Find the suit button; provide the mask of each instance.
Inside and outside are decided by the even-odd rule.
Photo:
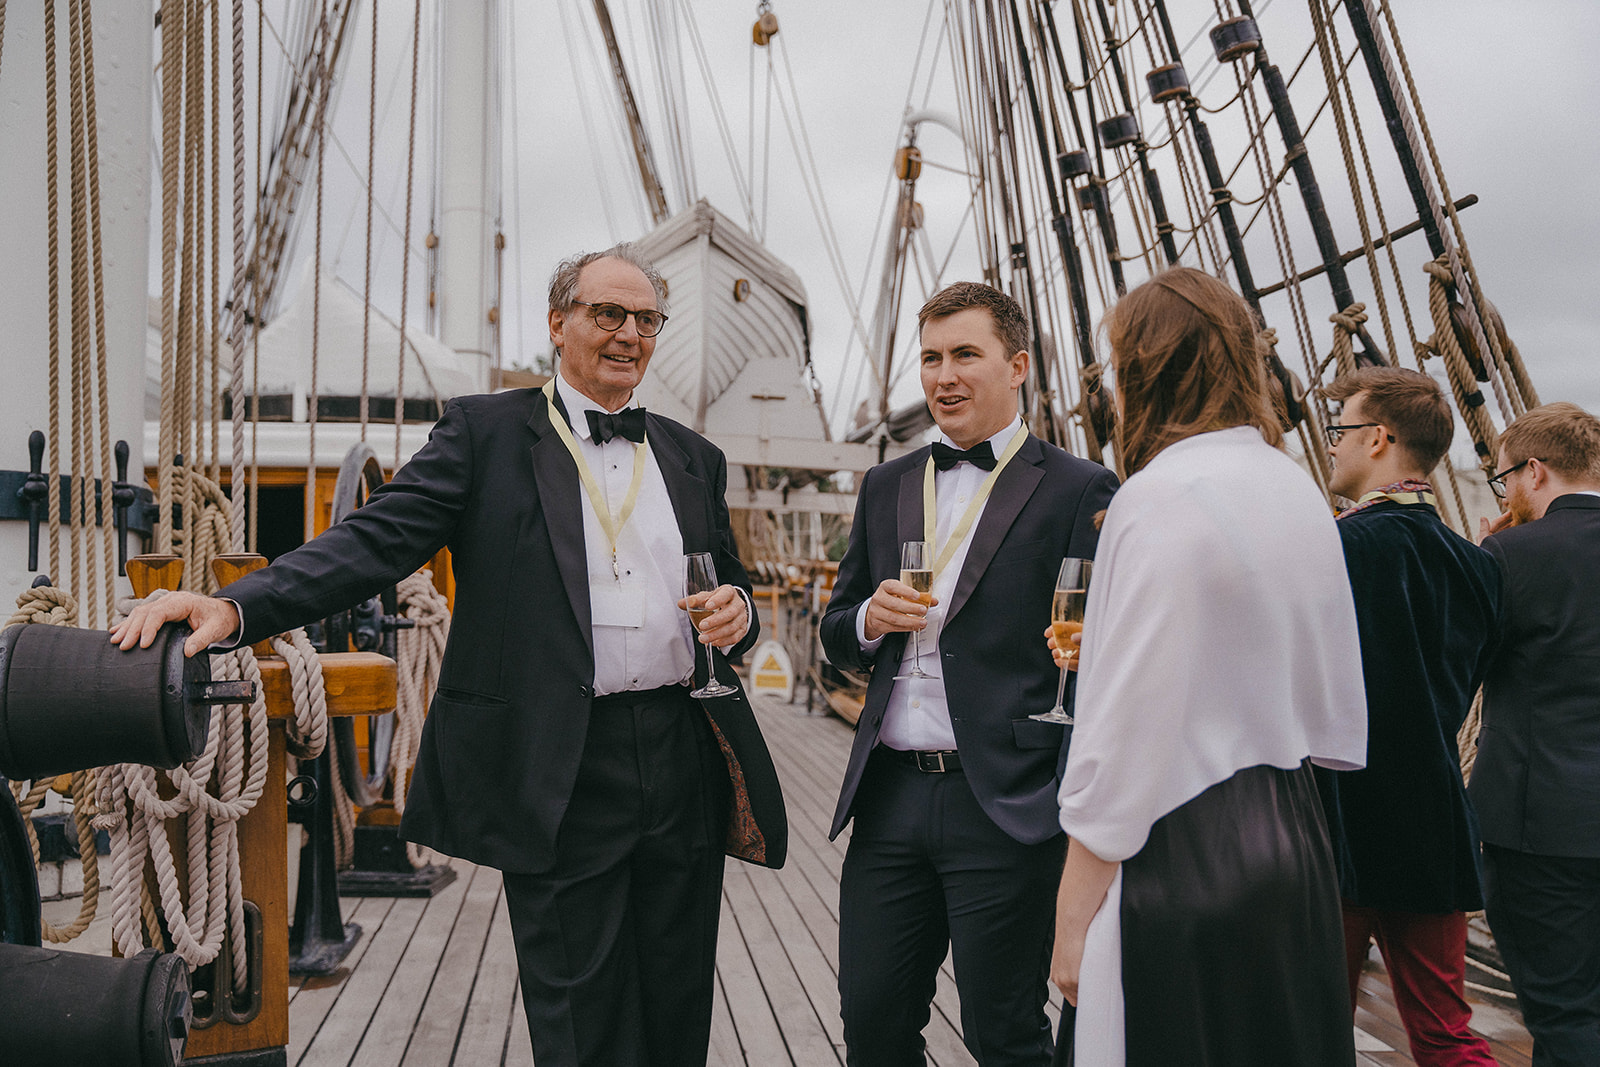
[[[592,696],[592,690],[589,686],[581,685],[578,687],[580,696],[587,697]]]

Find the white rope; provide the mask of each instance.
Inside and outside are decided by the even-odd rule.
[[[165,772],[133,763],[106,767],[97,786],[95,827],[107,830],[111,839],[110,877],[113,899],[113,941],[125,956],[146,947],[140,919],[140,896],[147,863],[154,872],[161,910],[177,952],[192,968],[215,960],[225,939],[230,945],[234,988],[243,989],[249,979],[237,822],[253,809],[263,794],[269,762],[267,706],[259,666],[249,646],[211,657],[215,676],[225,680],[247,679],[255,683],[255,698],[248,708],[232,704],[214,709],[205,751],[187,765]],[[296,707],[295,731],[319,745],[326,734],[326,706],[314,650],[308,667],[304,657],[309,645],[302,630],[273,640],[290,663]],[[181,817],[184,821],[188,883],[180,886],[167,823]],[[118,619],[126,616],[140,601],[128,598],[117,602]],[[163,799],[158,773],[164,773],[173,795]],[[147,601],[164,595],[159,589]]]
[[[397,632],[397,659],[398,671],[394,733],[389,754],[389,775],[393,783],[393,802],[397,814],[404,814],[409,772],[413,766],[428,705],[438,680],[450,626],[450,617],[447,598],[433,586],[431,571],[425,569],[406,578],[396,587],[400,614],[416,623],[414,628]],[[408,841],[407,854],[414,867],[424,866],[424,849]]]

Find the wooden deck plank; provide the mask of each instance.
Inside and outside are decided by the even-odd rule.
[[[463,1025],[471,994],[486,952],[486,939],[501,895],[502,879],[498,870],[480,867],[470,872],[462,871],[459,880],[472,878],[437,971],[401,1062],[406,1067],[437,1067],[451,1062]],[[462,1063],[483,1063],[488,1061],[468,1059]]]
[[[502,887],[494,904],[493,917],[461,1027],[460,1038],[452,1061],[465,1067],[499,1063],[506,1051],[514,1004],[518,997],[518,975],[514,941]]]
[[[350,1067],[394,1067],[404,1054],[435,978],[476,868],[460,860],[452,863],[460,873],[456,881],[429,900],[356,1053]]]
[[[360,905],[341,912],[349,916],[361,914],[362,935],[339,970],[330,976],[297,978],[291,991],[289,1041],[285,1051],[288,1064],[297,1064],[324,1020],[344,991],[347,979],[359,965],[390,911],[393,901],[380,898],[347,898]]]
[[[412,898],[394,901],[383,923],[376,931],[364,932],[363,940],[367,945],[359,966],[353,969],[334,1005],[311,1038],[298,1062],[299,1067],[347,1067],[380,1006],[385,993],[427,905],[428,900]]]
[[[841,1062],[834,1038],[826,1023],[838,1018],[838,997],[833,977],[802,924],[786,915],[775,922],[778,902],[788,900],[769,880],[761,879],[771,891],[771,906],[760,897],[750,875],[754,873],[741,864],[732,864],[725,877],[724,892],[740,928],[792,1060],[800,1067],[836,1067]],[[812,987],[806,985],[806,974],[813,979]],[[820,967],[823,975],[819,982],[815,972]],[[793,936],[785,939],[785,926]],[[842,1047],[842,1031],[836,1043]]]
[[[523,1003],[519,984],[513,995],[511,1025],[510,1031],[507,1037],[503,1067],[534,1067],[529,1027]]]
[[[729,1013],[745,1062],[763,1067],[793,1063],[749,950],[742,930],[724,893],[717,951],[717,966]]]
[[[711,1032],[708,1053],[708,1067],[747,1067],[728,1007],[722,978],[719,973],[715,979]]]

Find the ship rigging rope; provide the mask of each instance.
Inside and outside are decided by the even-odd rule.
[[[318,52],[316,74],[319,89],[314,132],[316,148],[310,361],[310,378],[307,416],[308,452],[304,498],[304,540],[308,542],[316,535],[318,490],[316,442],[320,403],[319,384],[320,362],[320,311],[321,307],[323,240],[326,104],[331,85],[332,64],[326,53],[329,29],[327,0],[321,0],[318,36],[324,47]]]
[[[367,141],[367,174],[365,208],[364,268],[360,395],[359,400],[359,440],[365,442],[367,437],[369,414],[370,335],[372,268],[372,227],[374,196],[373,184],[376,128],[378,40],[378,3],[373,3],[371,11],[371,41],[369,69],[369,99]],[[402,257],[409,251],[402,248]],[[401,403],[397,394],[396,405]]]
[[[1362,4],[1370,22],[1379,59],[1399,111],[1404,133],[1417,161],[1428,203],[1444,245],[1450,273],[1483,360],[1503,418],[1509,423],[1525,407],[1539,404],[1525,371],[1515,376],[1513,388],[1527,384],[1515,401],[1508,397],[1504,378],[1513,377],[1495,331],[1486,329],[1479,313],[1482,290],[1449,189],[1389,5],[1382,10],[1395,49],[1392,57],[1385,37],[1379,34],[1371,0],[1350,0]],[[1407,93],[1402,95],[1395,70],[1397,56]],[[1424,156],[1431,162],[1431,172],[1419,167]],[[1451,226],[1443,225],[1447,214]]]
[[[1342,85],[1348,112],[1334,103],[1336,124],[1346,165],[1346,171],[1362,230],[1364,255],[1367,262],[1392,365],[1398,365],[1398,350],[1379,265],[1367,222],[1345,120],[1347,112],[1364,169],[1380,234],[1391,232],[1356,103],[1347,64],[1339,60],[1341,49],[1333,20],[1334,5],[1327,0],[1317,0],[1312,6],[1313,20],[1331,100]],[[1418,339],[1393,241],[1384,239],[1383,246],[1393,279],[1408,338],[1420,370],[1426,372]],[[1450,487],[1450,498],[1456,507],[1454,515],[1441,506],[1440,514],[1451,527],[1464,534],[1470,534],[1471,519],[1466,509],[1454,465],[1446,454],[1439,465]],[[1432,477],[1435,485],[1439,482],[1437,469]],[[1342,77],[1334,74],[1336,68],[1342,71]]]
[[[403,248],[410,249],[413,210],[416,127],[418,100],[418,75],[422,0],[415,0],[412,42],[410,98]],[[401,461],[401,440],[404,416],[404,386],[405,354],[410,265],[410,255],[402,253],[402,260],[397,371],[394,411],[395,441],[393,470],[398,471]]]
[[[251,471],[247,494],[244,464],[244,332],[247,323],[245,288],[247,284],[245,222],[244,40],[244,0],[232,0],[230,25],[232,165],[232,276],[230,288],[228,337],[231,361],[229,386],[231,435],[230,470],[229,544],[234,552],[243,552],[246,547],[245,500],[255,489],[256,471]],[[217,394],[213,392],[213,403],[218,402]]]

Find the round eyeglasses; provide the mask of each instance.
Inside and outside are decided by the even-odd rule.
[[[614,303],[605,302],[596,303],[574,300],[572,304],[584,306],[590,309],[592,319],[601,329],[611,332],[621,329],[629,315],[633,316],[638,334],[642,337],[655,337],[665,324],[668,316],[660,311],[652,309],[631,310]]]

